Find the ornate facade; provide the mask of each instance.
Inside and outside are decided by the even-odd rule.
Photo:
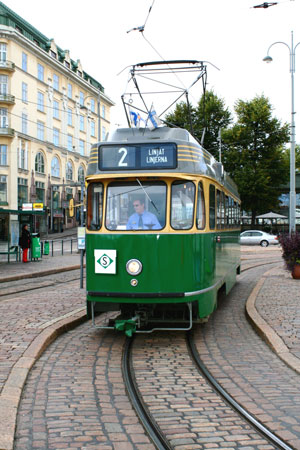
[[[0,2],[0,234],[9,232],[11,222],[29,221],[24,215],[24,205],[42,205],[43,211],[38,212],[33,210],[30,220],[35,232],[44,232],[50,229],[59,231],[63,228],[74,226],[77,218],[69,218],[68,201],[73,197],[75,204],[80,202],[80,191],[86,172],[88,159],[91,145],[104,139],[109,130],[110,120],[110,109],[113,103],[105,94],[103,86],[84,71],[79,60],[75,61],[71,59],[69,50],[63,50],[57,46],[53,39],[49,39]]]

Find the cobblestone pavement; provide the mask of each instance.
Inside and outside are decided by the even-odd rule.
[[[28,377],[20,407],[14,450],[41,450],[70,448],[74,450],[90,449],[109,450],[155,450],[138,421],[126,394],[121,371],[121,360],[124,335],[91,329],[90,321],[56,340],[38,361]]]
[[[250,323],[245,320],[245,305],[257,281],[264,273],[266,267],[258,267],[242,274],[237,285],[233,289],[232,294],[221,303],[218,309],[205,326],[196,328],[195,333],[198,351],[205,364],[223,387],[240,403],[260,420],[293,448],[300,450],[300,375],[285,364],[278,357],[253,329]],[[273,298],[274,293],[278,293],[278,282],[283,278],[288,286],[296,282],[285,276],[285,272],[278,268],[269,271],[259,291],[256,302],[263,303],[263,295]],[[283,302],[280,310],[273,311],[275,304],[273,304],[268,317],[271,322],[277,313],[278,319],[286,308]],[[290,295],[286,288],[285,293],[285,301],[289,303]],[[296,292],[299,305],[299,288]]]
[[[275,448],[251,427],[218,396],[198,372],[188,352],[184,333],[156,333],[149,338],[139,335],[134,343],[133,358],[136,379],[141,393],[152,415],[175,450],[207,449],[211,448],[218,449],[260,449],[267,450]]]
[[[74,285],[63,292],[63,302],[57,302],[57,287],[47,287],[47,293],[40,296],[44,303],[34,299],[32,295],[18,294],[14,301],[1,298],[0,307],[1,321],[0,330],[0,449],[12,449],[13,433],[17,409],[24,382],[30,369],[41,353],[57,335],[60,329],[64,329],[73,324],[74,320],[81,321],[84,317],[85,291],[79,289],[79,283],[74,281]],[[279,267],[269,271],[269,275],[259,279],[262,272],[258,272],[242,301],[244,305],[255,283],[259,280],[252,304],[248,312],[252,320],[264,337],[284,361],[298,371],[299,358],[299,328],[300,310],[297,306],[300,291],[297,284],[279,263]],[[61,257],[46,257],[42,261],[25,264],[12,262],[8,264],[0,264],[0,280],[32,276],[36,276],[38,272],[47,273],[80,265],[80,255],[74,254]],[[269,262],[280,261],[280,249],[272,247],[265,249],[258,247],[244,247],[242,251],[242,268],[260,265],[267,254]],[[264,352],[266,347],[256,335],[257,342],[254,346],[260,348],[259,353]],[[299,386],[299,375],[295,380],[295,386]],[[291,379],[297,376],[295,372],[291,371]],[[119,448],[132,448],[121,446],[126,444],[119,442]],[[298,427],[292,420],[289,424]],[[244,312],[240,310],[239,315],[243,316]],[[131,440],[130,445],[137,445]]]

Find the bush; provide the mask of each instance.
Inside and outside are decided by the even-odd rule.
[[[300,264],[300,233],[296,232],[289,234],[284,234],[279,236],[279,241],[281,245],[282,249],[282,256],[285,262],[286,266],[288,270],[292,271],[294,266],[296,263]]]

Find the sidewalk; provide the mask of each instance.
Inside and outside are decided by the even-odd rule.
[[[27,278],[37,277],[63,271],[67,271],[80,268],[80,253],[74,252],[76,253],[68,253],[63,255],[51,256],[50,255],[46,256],[45,255],[40,259],[25,264],[21,262],[11,261],[10,263],[0,262],[0,289],[1,287],[1,282],[5,282]],[[85,257],[84,262],[85,264]]]
[[[17,413],[23,387],[29,372],[32,366],[42,353],[58,335],[75,326],[85,320],[85,291],[79,288],[79,283],[75,283],[68,291],[64,293],[63,301],[57,302],[56,297],[48,293],[46,303],[42,304],[44,297],[35,298],[34,293],[29,305],[27,298],[22,304],[22,297],[19,304],[19,308],[11,311],[9,317],[8,300],[0,302],[0,308],[3,322],[0,340],[3,354],[1,359],[5,362],[0,372],[0,450],[12,450]],[[289,272],[284,270],[280,249],[272,247],[262,249],[257,247],[242,247],[242,271],[249,267],[262,264],[267,256],[270,262],[275,262],[276,266],[269,270],[260,278],[247,301],[246,309],[249,318],[258,332],[268,343],[282,360],[293,369],[300,374],[300,284],[298,280],[293,280]],[[80,254],[74,253],[61,256],[46,256],[40,260],[26,264],[20,262],[0,263],[0,290],[2,282],[55,273],[80,268]]]

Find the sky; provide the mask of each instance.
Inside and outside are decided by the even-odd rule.
[[[263,4],[262,0],[153,0],[78,0],[52,0],[48,3],[40,0],[3,0],[6,5],[49,38],[53,38],[60,48],[70,50],[70,55],[73,60],[80,59],[84,71],[100,82],[105,87],[105,92],[116,104],[112,111],[111,128],[126,126],[126,119],[121,102],[121,96],[125,90],[128,77],[128,66],[147,61],[181,59],[189,59],[207,61],[207,88],[213,90],[217,96],[223,99],[226,106],[233,114],[236,101],[240,99],[247,101],[258,95],[264,95],[268,97],[273,108],[273,114],[283,123],[291,121],[291,93],[290,50],[286,45],[276,44],[269,50],[274,62],[268,64],[262,61],[270,45],[278,41],[285,42],[291,49],[291,32],[294,32],[294,48],[300,40],[300,0],[278,0],[277,4],[268,8],[253,8],[253,6]],[[296,142],[300,143],[300,43],[295,52],[296,69],[295,74],[295,104]],[[201,84],[197,84],[193,90],[191,100],[194,106],[202,94]],[[133,28],[144,25],[146,20],[144,34],[134,30],[128,33]]]

